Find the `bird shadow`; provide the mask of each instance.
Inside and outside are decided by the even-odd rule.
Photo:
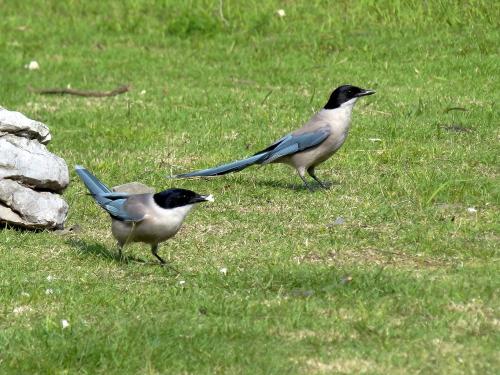
[[[78,252],[82,254],[100,257],[120,263],[124,263],[127,264],[135,262],[138,263],[147,264],[148,262],[143,259],[131,256],[125,255],[120,256],[119,252],[117,251],[114,252],[109,250],[102,244],[94,242],[95,243],[89,243],[85,241],[78,239],[70,238],[65,242],[69,245],[77,249]]]
[[[303,184],[285,183],[287,182],[272,180],[259,180],[253,182],[260,186],[264,186],[268,187],[281,189],[286,190],[301,191],[312,192],[329,190],[336,185],[340,184],[336,182],[323,182],[326,187],[321,186],[319,183],[314,182],[309,184],[310,188],[307,187]],[[243,185],[248,185],[248,181],[241,181],[240,184]]]
[[[180,271],[172,265],[168,263],[163,264],[156,261],[150,261],[124,254],[120,255],[118,251],[114,252],[109,250],[103,245],[99,243],[89,243],[79,239],[70,238],[65,242],[69,245],[77,249],[79,253],[87,255],[101,257],[118,263],[125,264],[137,263],[142,265],[159,266],[176,274],[180,274]]]

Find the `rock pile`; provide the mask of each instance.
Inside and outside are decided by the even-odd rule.
[[[60,195],[69,183],[69,177],[67,165],[63,159],[49,152],[45,145],[52,139],[47,125],[30,119],[18,112],[10,111],[0,107],[0,222],[15,226],[32,229],[62,229],[69,207]]]

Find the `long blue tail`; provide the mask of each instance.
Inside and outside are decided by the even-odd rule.
[[[216,176],[223,175],[228,173],[240,171],[252,165],[256,164],[260,164],[266,157],[268,153],[260,153],[245,159],[236,161],[230,163],[215,167],[211,168],[173,176],[171,177],[174,178],[203,177]]]
[[[104,184],[96,177],[90,172],[82,166],[76,164],[75,170],[91,194],[98,203],[102,206],[109,202],[111,200],[104,195],[112,193],[111,189]]]

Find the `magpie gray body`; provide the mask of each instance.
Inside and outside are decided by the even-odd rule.
[[[334,154],[342,145],[346,139],[350,128],[352,110],[356,102],[360,97],[374,94],[375,91],[363,89],[350,85],[343,85],[334,90],[324,108],[318,112],[302,127],[280,139],[268,147],[245,159],[226,164],[216,167],[173,176],[173,178],[205,177],[216,176],[239,171],[256,164],[263,165],[273,163],[285,163],[295,168],[307,188],[311,189],[306,179],[306,172],[323,187],[327,186],[315,175],[315,168]]]
[[[179,230],[184,220],[195,204],[207,201],[213,201],[213,197],[198,194],[192,191],[184,189],[173,189],[165,190],[155,194],[129,194],[112,191],[96,177],[82,166],[76,166],[75,170],[95,200],[112,218],[112,233],[118,243],[120,255],[124,246],[131,242],[142,242],[151,245],[152,254],[164,265],[165,261],[157,253],[159,244],[174,236]]]

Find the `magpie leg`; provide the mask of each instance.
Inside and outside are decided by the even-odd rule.
[[[307,181],[305,175],[305,171],[302,169],[297,169],[297,171],[305,186],[308,190],[312,192],[314,191],[313,189]]]
[[[308,174],[316,181],[317,181],[320,186],[325,189],[328,189],[328,186],[317,177],[315,173],[315,168],[316,167],[312,166],[307,169]]]
[[[167,267],[171,269],[178,274],[180,273],[177,269],[168,263],[158,255],[157,251],[159,246],[157,245],[159,244],[154,244],[156,245],[152,245],[151,250],[153,255],[160,261],[161,265]]]
[[[152,254],[159,260],[162,265],[165,265],[166,263],[158,254],[157,252],[158,248],[158,244],[154,244],[156,245],[152,245],[151,250]]]
[[[122,253],[123,247],[124,245],[122,243],[118,242],[118,255],[120,260],[123,260],[123,251]]]

